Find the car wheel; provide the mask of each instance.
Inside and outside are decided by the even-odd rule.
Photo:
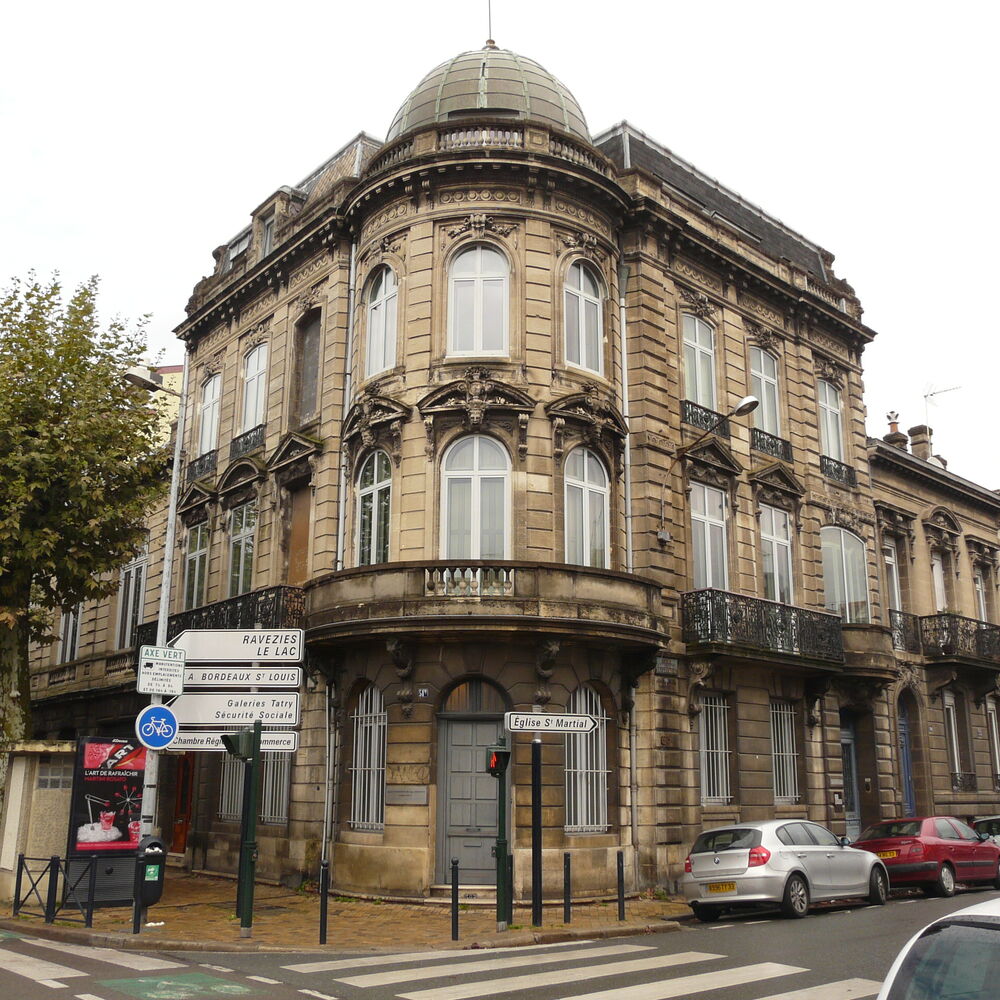
[[[692,908],[694,916],[700,921],[708,923],[716,921],[720,918],[722,912],[720,907],[714,906],[708,906],[700,904],[694,904]]]
[[[886,903],[888,896],[888,880],[885,872],[880,866],[874,866],[870,874],[869,885],[868,902],[872,905],[876,905],[880,906]]]
[[[933,886],[933,894],[942,897],[952,897],[955,893],[955,877],[954,872],[949,864],[945,863],[940,867],[936,881]]]
[[[802,875],[792,874],[786,883],[781,904],[781,912],[786,917],[796,919],[804,917],[808,913],[809,903],[809,893],[808,886]]]

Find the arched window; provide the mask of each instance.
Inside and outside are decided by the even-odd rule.
[[[393,270],[383,265],[375,274],[370,283],[367,299],[367,344],[365,373],[368,377],[394,366],[396,361],[397,299],[397,280]]]
[[[819,380],[817,389],[819,414],[821,454],[833,459],[842,463],[844,454],[843,445],[841,394],[838,388],[831,383],[824,380]]]
[[[606,727],[607,721],[598,692],[586,683],[575,690],[568,700],[567,712],[571,714],[586,714],[596,718],[599,724],[589,733],[572,733],[565,736],[565,830],[569,833],[590,833],[603,832],[608,829],[608,776]]]
[[[215,374],[206,380],[202,386],[199,419],[199,456],[204,455],[212,451],[217,447],[221,380],[221,375]]]
[[[602,322],[603,298],[600,281],[592,268],[578,260],[570,266],[566,279],[564,296],[565,308],[565,346],[567,363],[599,373],[603,372],[603,339]]]
[[[242,429],[244,433],[264,423],[266,382],[267,352],[267,344],[259,344],[246,355],[244,363],[243,412]]]
[[[487,245],[475,245],[463,251],[452,261],[449,274],[449,299],[448,354],[503,355],[508,354],[508,289],[509,267],[503,254]]]
[[[778,397],[777,360],[773,355],[756,347],[750,349],[751,371],[751,392],[761,403],[754,412],[754,426],[772,436],[780,436]]]
[[[320,361],[321,315],[320,310],[313,310],[298,325],[296,330],[295,359],[295,381],[293,389],[295,402],[295,418],[298,426],[308,423],[318,415],[318,393],[320,381]]]
[[[381,692],[373,685],[369,685],[360,693],[352,718],[353,723],[352,786],[350,822],[355,830],[380,831],[384,830],[385,773],[387,734],[387,717]]]
[[[388,456],[381,450],[369,456],[362,468],[358,483],[358,566],[389,562],[389,534],[391,499],[391,468]]]
[[[565,557],[568,563],[607,569],[609,562],[609,480],[603,464],[594,453],[585,448],[576,448],[567,457],[565,468]]]
[[[870,619],[868,596],[867,563],[865,545],[862,539],[845,529],[833,525],[821,528],[821,538],[824,590],[824,605],[827,610],[840,615],[846,623],[868,623]]]
[[[711,325],[699,318],[689,314],[683,314],[683,321],[685,398],[702,407],[712,410],[716,409],[715,372],[714,331]]]
[[[508,558],[509,483],[510,461],[504,448],[493,439],[478,434],[460,439],[450,446],[443,459],[444,519],[442,534],[443,557],[447,559],[487,560]]]

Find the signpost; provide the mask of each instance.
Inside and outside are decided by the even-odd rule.
[[[211,730],[186,730],[182,729],[171,746],[171,750],[190,751],[226,751],[222,737],[234,735],[232,731],[226,732]],[[261,739],[261,751],[266,752],[295,752],[298,747],[298,731],[264,730]]]
[[[188,661],[215,663],[248,663],[252,661],[264,661],[287,664],[302,662],[304,651],[304,631],[300,629],[252,629],[223,629],[219,630],[184,630],[171,642],[172,648],[185,651]]]
[[[241,843],[237,903],[237,911],[241,921],[240,937],[249,938],[252,932],[255,874],[257,851],[256,837],[257,799],[261,764],[260,760],[262,732],[261,723],[257,719],[251,729],[244,729],[232,734],[226,734],[223,741],[228,752],[244,762],[244,789],[241,822]]]
[[[507,900],[508,890],[506,881],[507,871],[506,808],[507,791],[506,784],[506,774],[512,752],[506,746],[505,737],[500,736],[498,745],[487,747],[487,773],[498,779],[497,793],[498,823],[494,852],[496,861],[496,919],[498,932],[506,931],[508,924]]]
[[[300,721],[300,700],[298,692],[287,692],[259,694],[235,692],[183,694],[173,702],[173,708],[181,726],[204,726],[227,727],[239,725],[252,725],[256,720],[267,726],[296,726]]]
[[[184,688],[210,687],[257,688],[299,688],[302,680],[302,668],[297,666],[224,666],[218,667],[202,665],[200,666],[187,666],[183,672],[183,680]]]
[[[554,714],[523,712],[506,712],[505,717],[505,729],[510,732],[533,732],[540,731],[562,733],[590,733],[597,727],[598,721],[595,717],[583,714]]]
[[[182,693],[184,685],[184,677],[185,655],[183,650],[167,647],[147,646],[140,646],[138,674],[136,689],[138,693],[165,695],[178,695]]]

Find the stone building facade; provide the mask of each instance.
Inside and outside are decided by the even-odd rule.
[[[576,712],[598,718],[593,735],[542,736],[545,884],[554,894],[569,850],[578,894],[609,892],[622,850],[631,887],[671,884],[702,825],[775,816],[806,816],[842,831],[899,811],[899,685],[914,693],[913,716],[943,726],[933,699],[939,661],[901,654],[881,550],[892,517],[922,516],[896,466],[926,462],[865,438],[861,359],[872,336],[852,288],[832,272],[833,257],[624,122],[594,137],[570,92],[537,63],[489,44],[433,69],[402,104],[383,144],[362,133],[303,181],[264,200],[243,232],[215,251],[216,270],[197,284],[178,334],[186,345],[188,373],[186,453],[170,634],[197,627],[305,627],[308,650],[298,753],[270,758],[265,778],[261,873],[291,881],[312,876],[326,840],[338,890],[422,897],[444,882],[450,858],[458,857],[465,883],[491,885],[497,785],[484,771],[485,749],[502,735],[504,711]],[[174,851],[193,867],[233,871],[238,845],[234,771],[222,754],[172,755],[160,818],[178,831]],[[530,841],[529,735],[512,733],[509,827],[517,893],[526,892]],[[988,798],[949,798],[941,739],[913,741],[920,801],[978,810]],[[968,542],[955,543],[953,566],[996,554],[998,513],[970,483]],[[962,767],[986,772],[985,718],[971,713]],[[991,668],[957,663],[955,683],[973,703]],[[107,718],[98,686],[73,722],[79,732]],[[159,579],[151,573],[146,602],[148,631]],[[730,416],[748,394],[760,401],[748,416]],[[969,576],[953,586],[968,599]]]

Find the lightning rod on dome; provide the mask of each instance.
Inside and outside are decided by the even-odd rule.
[[[487,0],[488,26],[488,36],[485,47],[489,49],[497,47],[493,38],[492,25],[492,0]]]

